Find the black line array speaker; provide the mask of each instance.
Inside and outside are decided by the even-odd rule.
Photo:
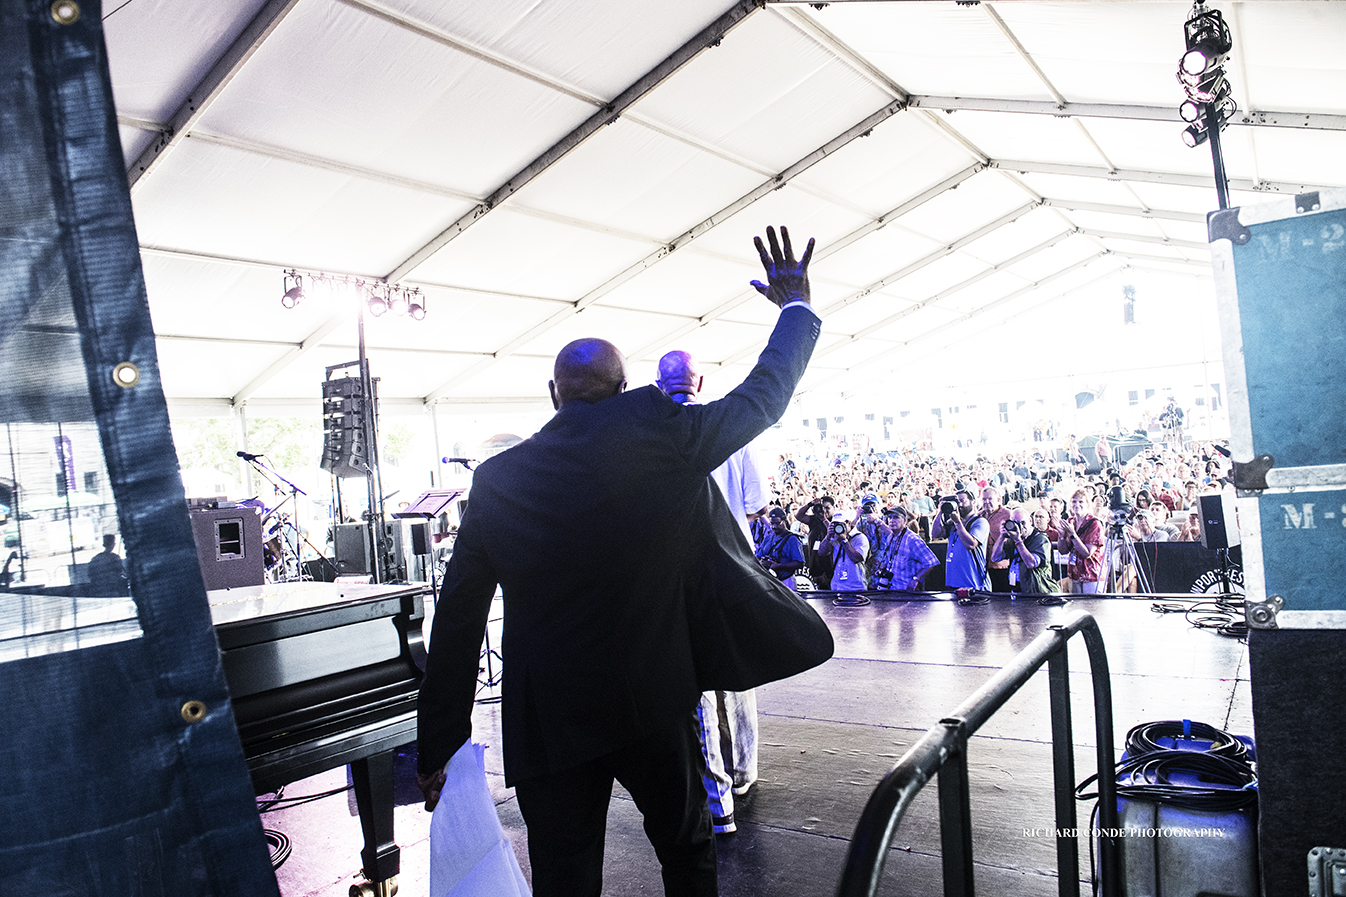
[[[368,476],[371,471],[366,443],[367,423],[372,409],[370,398],[364,394],[362,380],[356,376],[323,381],[324,441],[320,467],[339,477]]]

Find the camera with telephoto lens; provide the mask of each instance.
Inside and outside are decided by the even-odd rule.
[[[958,502],[956,496],[946,496],[939,499],[940,514],[943,522],[946,526],[958,512]]]
[[[835,535],[844,535],[848,528],[847,524],[840,522],[836,522],[832,524],[832,530]]]
[[[1121,526],[1130,522],[1134,511],[1133,507],[1129,502],[1123,486],[1113,486],[1108,490],[1110,519],[1113,525]]]

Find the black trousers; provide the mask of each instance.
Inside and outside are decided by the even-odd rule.
[[[715,848],[703,779],[705,764],[698,740],[694,714],[690,708],[680,721],[636,743],[569,769],[517,782],[516,794],[527,828],[534,897],[597,897],[601,892],[606,820],[614,779],[627,789],[644,818],[644,829],[661,863],[665,894],[669,897],[713,897],[718,894]]]

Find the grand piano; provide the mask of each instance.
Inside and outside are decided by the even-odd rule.
[[[384,897],[393,894],[401,860],[393,829],[393,765],[395,748],[416,740],[416,700],[425,658],[422,634],[426,585],[295,582],[223,589],[207,592],[245,757],[256,793],[266,794],[285,784],[349,763],[365,842],[361,857],[367,882],[351,892]]]

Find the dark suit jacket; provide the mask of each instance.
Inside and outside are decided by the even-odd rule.
[[[819,334],[819,321],[809,308],[786,308],[749,378],[723,399],[703,405],[678,405],[652,385],[595,403],[569,402],[537,434],[479,466],[436,609],[430,653],[419,701],[419,767],[426,774],[442,766],[469,735],[483,633],[497,582],[504,594],[502,705],[506,782],[565,769],[628,744],[693,708],[703,687],[740,685],[700,669],[708,652],[697,648],[698,624],[725,594],[779,599],[782,585],[759,568],[708,473],[783,415]],[[810,666],[831,655],[830,635],[824,653],[806,664]],[[745,655],[747,664],[764,651],[758,644]]]

